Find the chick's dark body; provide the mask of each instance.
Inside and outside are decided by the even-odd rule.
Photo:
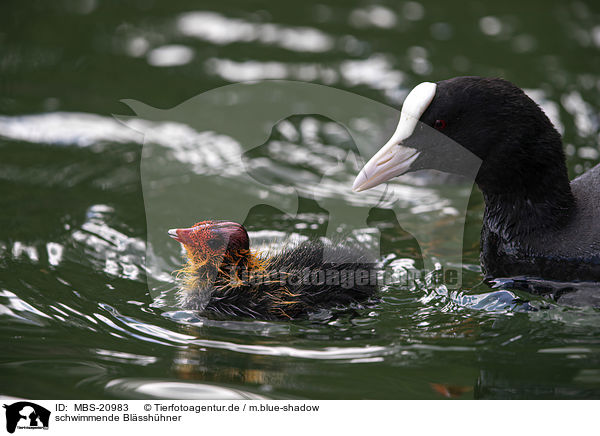
[[[301,244],[289,246],[275,253],[258,255],[256,265],[236,271],[230,268],[224,268],[214,282],[210,301],[204,310],[227,316],[238,316],[265,319],[291,319],[304,318],[321,309],[345,306],[365,300],[374,295],[377,290],[377,270],[373,260],[358,249],[341,245],[336,246],[324,244],[318,241],[309,241]]]

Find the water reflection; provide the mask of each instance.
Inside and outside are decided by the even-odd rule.
[[[290,323],[214,319],[186,311],[163,311],[173,290],[172,266],[182,260],[175,247],[157,271],[144,270],[145,226],[137,166],[142,135],[109,115],[124,111],[118,100],[131,97],[168,108],[196,92],[232,82],[276,78],[310,81],[340,87],[398,106],[415,83],[466,74],[501,75],[525,87],[564,134],[570,172],[578,174],[599,160],[597,108],[600,104],[597,53],[600,42],[599,18],[591,2],[571,1],[536,5],[520,1],[497,3],[474,2],[464,8],[449,8],[443,3],[410,1],[347,5],[309,3],[292,11],[274,3],[267,14],[238,3],[234,12],[222,12],[220,4],[201,5],[214,11],[186,11],[172,3],[159,9],[142,2],[127,8],[91,0],[66,1],[20,6],[15,3],[1,16],[0,73],[3,79],[0,100],[0,206],[0,311],[3,358],[0,375],[1,394],[29,398],[49,397],[242,399],[255,398],[598,398],[600,394],[600,318],[596,309],[577,308],[519,291],[499,291],[481,283],[477,244],[482,204],[475,194],[469,213],[475,223],[467,227],[467,261],[462,267],[467,281],[461,292],[449,292],[419,276],[407,286],[385,286],[377,303],[345,313],[319,315],[315,319]],[[216,178],[224,189],[276,204],[280,187],[324,175],[315,199],[338,199],[356,206],[379,203],[371,219],[388,229],[381,263],[402,278],[419,269],[420,249],[381,212],[387,204],[378,192],[356,200],[343,189],[356,173],[340,130],[328,120],[307,117],[303,120],[284,120],[259,154],[235,163],[229,157],[241,154],[243,141],[183,124],[139,121],[137,127],[171,160],[187,164],[192,172]],[[429,214],[454,219],[452,188],[447,180],[414,176],[395,186],[391,192],[408,215]],[[320,232],[328,222],[322,211],[307,207],[292,219],[272,210],[257,211],[251,238],[261,245]],[[272,178],[273,184],[251,193],[237,178],[251,168]],[[145,285],[146,273],[164,284],[164,295],[153,305]],[[378,120],[354,119],[352,127],[365,133],[381,128]],[[434,253],[440,247],[432,240],[426,248]]]
[[[250,22],[237,18],[229,18],[214,12],[197,11],[199,12],[190,12],[180,15],[177,19],[176,25],[179,31],[184,35],[208,41],[214,44],[225,45],[235,42],[254,43],[278,46],[285,49],[300,52],[324,52],[330,50],[334,44],[333,39],[328,35],[320,30],[308,27],[292,27],[269,23],[260,23]]]
[[[111,395],[118,398],[143,399],[151,398],[162,399],[199,400],[223,400],[246,399],[265,399],[266,397],[248,392],[238,389],[233,389],[222,386],[197,383],[176,382],[167,379],[163,380],[130,378],[131,379],[117,379],[109,381],[106,385],[105,389]]]
[[[193,50],[187,46],[179,45],[166,45],[164,46],[158,47],[150,51],[147,58],[149,65],[161,67],[166,67],[184,65],[192,61],[194,54]],[[142,49],[134,45],[130,47],[130,50],[135,50],[136,53]]]

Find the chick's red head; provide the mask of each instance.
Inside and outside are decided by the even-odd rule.
[[[197,259],[205,261],[213,259],[215,261],[221,262],[226,259],[245,255],[249,249],[249,237],[244,227],[240,224],[227,221],[202,221],[189,228],[177,229],[171,229],[167,232],[171,237],[182,244],[186,250],[191,260]]]

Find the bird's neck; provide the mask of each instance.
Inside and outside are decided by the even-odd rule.
[[[551,171],[535,171],[539,176],[531,178],[531,174],[525,174],[522,179],[515,178],[504,184],[505,189],[498,189],[490,190],[480,186],[485,200],[484,230],[494,234],[502,241],[508,242],[515,241],[525,242],[536,235],[544,235],[562,228],[569,222],[575,207],[575,201],[569,181],[566,167],[562,161],[557,167],[553,167]]]
[[[566,225],[569,221],[575,208],[575,201],[571,188],[560,135],[554,128],[548,119],[544,117],[543,122],[531,123],[533,127],[525,133],[516,146],[505,149],[504,153],[513,153],[513,163],[509,166],[496,161],[491,157],[491,165],[484,162],[477,177],[477,182],[484,196],[486,207],[484,217],[484,230],[495,234],[500,240],[526,242],[528,237],[532,237],[536,234],[543,236]]]
[[[237,252],[233,255],[229,254],[218,258],[212,258],[206,253],[188,253],[188,260],[185,266],[179,271],[182,285],[179,295],[181,306],[188,309],[203,310],[210,302],[213,292],[217,289],[227,289],[237,287],[247,282],[249,276],[259,263],[258,257],[248,249],[243,252]]]
[[[203,258],[193,257],[188,257],[187,265],[181,270],[193,285],[187,288],[208,289],[216,287],[235,286],[241,282],[247,281],[249,276],[262,267],[263,261],[253,252],[249,250],[244,250],[226,254],[223,258],[203,260]]]

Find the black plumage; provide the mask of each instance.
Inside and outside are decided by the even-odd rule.
[[[316,240],[287,244],[281,249],[255,253],[249,249],[249,240],[245,230],[240,224],[225,222],[209,221],[204,223],[199,223],[190,229],[179,229],[176,239],[184,245],[188,254],[188,265],[182,270],[183,280],[181,295],[181,303],[184,308],[214,313],[226,316],[265,319],[292,319],[305,318],[318,310],[344,306],[363,301],[374,295],[377,290],[377,269],[374,260],[360,248],[337,244],[331,244]]]
[[[404,122],[404,137],[392,148],[385,148],[372,158],[358,176],[354,186],[357,191],[367,189],[403,173],[423,169],[434,169],[475,177],[475,182],[483,193],[485,208],[481,238],[481,263],[487,278],[513,277],[520,276],[562,281],[600,281],[600,164],[569,183],[561,137],[541,108],[518,87],[502,78],[457,77],[439,82],[420,84],[407,99],[411,98],[408,111],[418,112],[420,122],[414,127],[402,117],[399,126]]]
[[[435,120],[444,119],[446,123],[443,133],[479,157],[482,161],[475,180],[484,195],[485,208],[481,238],[481,262],[487,277],[530,276],[558,280],[600,281],[600,164],[570,183],[560,135],[540,107],[519,88],[506,80],[474,77],[462,77],[439,82],[434,100],[421,117],[422,122],[435,128]]]

